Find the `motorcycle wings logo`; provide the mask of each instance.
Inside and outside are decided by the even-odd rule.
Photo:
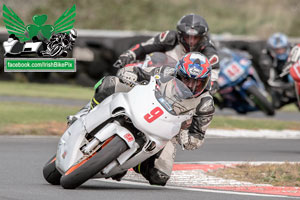
[[[37,54],[38,56],[55,57],[60,57],[58,56],[66,57],[69,50],[71,51],[77,37],[77,33],[75,29],[73,29],[75,20],[76,12],[76,6],[74,5],[69,9],[68,9],[55,21],[53,25],[45,24],[48,18],[46,14],[40,15],[34,15],[32,18],[33,24],[26,25],[16,13],[10,8],[3,4],[3,19],[6,28],[9,34],[9,39],[3,43],[5,51],[5,56],[10,57],[17,57],[26,54]]]

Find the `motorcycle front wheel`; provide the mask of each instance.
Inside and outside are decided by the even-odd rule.
[[[105,146],[103,144],[100,150],[84,160],[72,166],[60,179],[60,183],[64,189],[74,189],[78,187],[89,179],[94,176],[103,169],[110,163],[119,157],[119,155],[126,151],[128,148],[126,143],[118,136],[114,136],[111,141],[104,142]]]
[[[275,112],[273,105],[268,100],[259,90],[254,84],[247,89],[247,94],[248,92],[249,97],[256,105],[259,109],[263,111],[266,115],[272,116],[276,113]]]
[[[43,175],[46,181],[51,184],[54,185],[59,185],[60,183],[60,179],[62,175],[60,173],[56,168],[55,162],[56,160],[56,155],[54,155],[46,164],[43,169]]]

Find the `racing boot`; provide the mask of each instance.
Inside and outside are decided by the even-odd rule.
[[[143,177],[148,180],[151,185],[156,185],[165,186],[171,175],[173,165],[176,153],[176,147],[175,149],[176,142],[175,137],[174,139],[168,142],[164,149],[153,156],[152,156],[137,166],[133,168],[135,172],[142,174]]]
[[[123,172],[122,172],[111,177],[112,179],[117,181],[121,181],[122,178],[127,174],[127,170]]]

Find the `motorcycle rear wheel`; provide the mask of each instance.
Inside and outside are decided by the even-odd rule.
[[[259,109],[263,111],[266,115],[273,116],[275,113],[274,107],[273,107],[272,103],[268,101],[268,100],[259,90],[256,86],[252,85],[247,90],[248,93],[250,98],[256,105]]]
[[[59,185],[60,183],[60,179],[62,175],[60,173],[56,168],[55,162],[56,158],[56,155],[54,155],[46,164],[43,169],[43,175],[46,181],[51,184],[54,185]]]
[[[108,144],[99,151],[94,154],[88,158],[73,166],[60,178],[60,183],[64,189],[74,189],[78,187],[89,179],[93,177],[110,163],[117,158],[122,153],[128,149],[127,144],[119,136],[115,136]]]

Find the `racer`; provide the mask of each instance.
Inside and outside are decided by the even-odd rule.
[[[207,86],[210,82],[211,76],[211,66],[208,59],[203,54],[196,52],[190,52],[182,57],[177,63],[175,69],[174,66],[148,67],[143,69],[142,67],[135,65],[130,65],[120,69],[118,72],[117,77],[113,76],[108,76],[102,79],[96,86],[95,94],[90,104],[73,117],[86,114],[86,111],[91,109],[96,106],[107,97],[116,92],[128,92],[132,87],[134,82],[140,82],[146,80],[150,80],[150,76],[161,75],[159,74],[170,75],[174,75],[184,83],[193,93],[193,97],[189,99],[184,100],[184,104],[193,115],[192,120],[187,121],[182,128],[180,136],[177,140],[185,149],[190,150],[198,149],[203,144],[205,133],[212,119],[215,109],[213,99]],[[170,177],[176,153],[175,151],[176,139],[174,138],[173,140],[168,142],[164,149],[155,155],[151,157],[134,168],[136,172],[140,173],[148,180],[150,184],[161,185],[165,185]],[[119,180],[127,173],[125,172],[112,177],[116,180]],[[73,119],[68,122],[72,123]]]
[[[295,101],[295,94],[293,88],[293,86],[287,76],[281,77],[279,76],[283,71],[287,64],[288,58],[292,45],[288,42],[288,38],[285,34],[281,33],[275,33],[268,38],[266,48],[262,50],[259,60],[259,65],[262,70],[262,74],[260,74],[264,83],[266,87],[269,91],[272,97],[273,105],[275,108],[279,108],[288,103]]]
[[[119,68],[123,67],[127,64],[134,62],[137,60],[144,60],[145,56],[150,53],[155,52],[165,52],[169,56],[173,58],[178,61],[184,55],[189,52],[199,52],[205,55],[209,60],[211,64],[212,68],[212,78],[211,76],[212,85],[211,92],[214,93],[217,91],[218,87],[217,81],[219,72],[219,59],[218,54],[209,36],[209,29],[208,25],[206,21],[202,16],[195,14],[187,14],[180,19],[177,24],[177,31],[173,30],[169,30],[161,33],[145,42],[137,44],[132,48],[126,51],[120,55],[114,66]]]
[[[280,75],[280,77],[283,77],[289,74],[293,80],[295,87],[295,95],[297,100],[296,105],[300,112],[300,75],[297,69],[299,69],[300,64],[300,44],[297,44],[292,48],[288,58],[286,66],[283,70],[283,71]]]

